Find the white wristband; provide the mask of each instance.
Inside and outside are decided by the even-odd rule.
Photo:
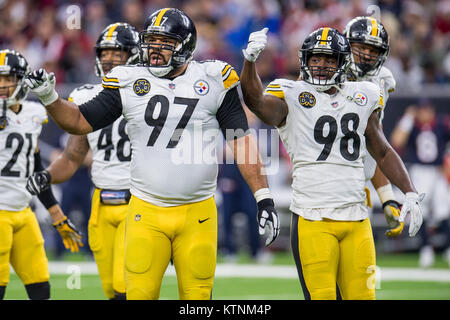
[[[390,200],[395,200],[395,196],[393,192],[392,186],[391,184],[387,184],[377,189],[376,191],[379,197],[382,204]]]
[[[272,199],[273,198],[270,192],[269,188],[262,188],[258,190],[254,193],[254,196],[256,200],[256,202],[258,202],[264,199],[268,199],[268,198]]]

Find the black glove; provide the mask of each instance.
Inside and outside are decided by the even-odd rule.
[[[266,225],[269,229],[269,234],[267,239],[264,245],[268,246],[276,239],[279,234],[280,230],[280,222],[276,211],[274,205],[273,199],[269,198],[261,200],[257,203],[258,209],[257,219],[259,226],[259,234],[264,236]]]
[[[37,195],[46,190],[50,187],[51,176],[47,170],[36,172],[33,175],[28,178],[26,188],[32,195]]]

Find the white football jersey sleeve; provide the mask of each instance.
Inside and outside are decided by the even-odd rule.
[[[379,87],[369,82],[345,82],[341,88],[346,95],[353,97],[353,101],[349,101],[345,95],[339,92],[331,96],[325,93],[316,91],[312,86],[303,81],[294,81],[282,79],[278,79],[269,84],[264,92],[285,100],[288,106],[288,113],[285,125],[278,128],[282,140],[290,156],[293,166],[293,198],[290,209],[295,213],[302,215],[315,209],[328,209],[342,208],[365,203],[363,159],[366,155],[366,144],[364,135],[368,120],[373,111],[380,108],[381,99]],[[358,213],[335,217],[332,214],[329,218],[340,220],[359,220],[365,218]]]
[[[233,67],[223,61],[191,61],[184,73],[172,80],[154,77],[145,66],[120,66],[113,69],[103,80],[103,87],[108,88],[117,88],[120,92],[123,107],[122,112],[128,123],[128,132],[132,147],[131,174],[131,193],[140,199],[159,206],[173,206],[205,200],[215,194],[217,174],[216,144],[219,131],[219,125],[216,114],[227,92],[239,84],[239,78]]]
[[[121,116],[112,124],[105,128],[87,134],[88,143],[92,152],[93,161],[91,171],[92,181],[97,188],[114,190],[129,189],[130,183],[130,172],[131,148],[127,132],[127,121]],[[78,105],[85,103],[95,97],[103,88],[101,84],[93,85],[87,84],[76,89],[70,94],[69,99]]]
[[[27,178],[34,172],[34,155],[38,142],[38,138],[42,129],[42,125],[48,121],[46,110],[40,103],[29,101],[22,101],[22,108],[19,113],[15,113],[8,108],[7,113],[8,125],[0,133],[0,210],[18,211],[22,210],[28,206],[32,196],[26,189]]]
[[[383,109],[379,112],[380,122],[384,119],[385,113],[387,106],[387,102],[389,98],[390,93],[394,92],[396,85],[396,81],[393,76],[391,71],[387,67],[382,66],[378,75],[374,76],[369,76],[364,79],[373,83],[379,86],[383,93]],[[374,176],[376,168],[376,162],[370,154],[368,154],[364,161],[365,171],[365,175],[366,181],[370,180]]]

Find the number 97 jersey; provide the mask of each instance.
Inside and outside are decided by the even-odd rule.
[[[87,134],[88,143],[92,151],[93,162],[91,172],[92,181],[97,188],[114,190],[129,189],[130,185],[130,172],[131,148],[126,129],[127,121],[121,116],[109,126],[91,133]],[[95,97],[103,88],[101,84],[95,85],[84,85],[74,90],[70,95],[68,100],[73,102],[79,105],[88,101]]]
[[[332,95],[316,91],[314,87],[303,81],[295,81],[280,79],[269,84],[265,91],[265,95],[272,95],[284,100],[288,107],[288,113],[285,124],[278,128],[282,140],[291,158],[293,166],[293,200],[290,207],[293,212],[299,212],[305,208],[311,209],[324,208],[340,208],[363,203],[365,198],[364,189],[365,181],[363,165],[363,160],[366,155],[365,132],[368,120],[373,111],[379,109],[379,105],[382,101],[379,88],[375,84],[368,82],[345,82],[342,87],[344,94],[338,92]],[[351,102],[347,96],[353,97]]]

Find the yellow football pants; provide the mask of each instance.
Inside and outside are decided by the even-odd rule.
[[[0,286],[5,286],[9,283],[10,263],[24,285],[36,283],[45,282],[49,280],[48,262],[45,252],[44,245],[44,240],[42,235],[35,215],[29,207],[21,211],[12,211],[0,210]]]
[[[210,198],[200,202],[172,207],[159,207],[132,196],[129,205],[126,223],[125,240],[125,275],[127,299],[158,299],[159,297],[162,279],[170,260],[172,258],[177,275],[179,298],[183,300],[188,299],[203,300],[210,299],[211,295],[216,264],[217,244],[217,211],[214,199]]]
[[[106,205],[101,203],[100,198],[100,189],[95,189],[92,199],[92,205],[91,214],[88,226],[89,238],[89,244],[94,256],[98,269],[104,293],[108,299],[114,298],[115,292],[120,293],[125,293],[124,266],[124,260],[125,222],[128,205]]]
[[[291,245],[305,299],[312,299],[321,300],[336,299],[338,294],[344,299],[355,300],[363,299],[367,300],[375,299],[375,249],[371,226],[368,218],[362,221],[337,221],[329,220],[315,221],[307,220],[296,214],[292,214],[291,227]]]

